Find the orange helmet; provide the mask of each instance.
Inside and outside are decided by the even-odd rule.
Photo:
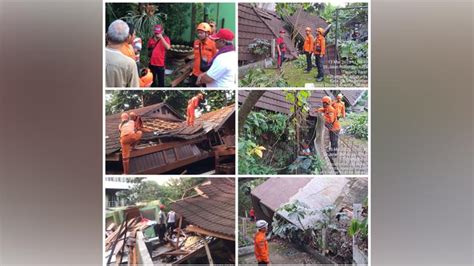
[[[343,97],[343,96],[340,92],[337,96],[337,99],[342,99]]]
[[[324,29],[320,27],[319,28],[318,27],[316,31],[320,33],[320,34],[324,34]]]
[[[201,23],[197,26],[197,30],[201,30],[207,32],[211,32],[211,28],[209,24],[204,22],[202,23]]]
[[[305,30],[306,31],[311,31],[311,28],[310,27],[306,27]]]
[[[322,97],[322,103],[325,103],[330,104],[331,102],[331,98],[329,96],[326,96]]]

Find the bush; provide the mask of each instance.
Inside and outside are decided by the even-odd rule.
[[[271,48],[271,43],[267,40],[260,39],[256,38],[258,39],[254,39],[254,42],[249,44],[248,47],[249,50],[252,54],[260,56],[266,56],[270,54]]]
[[[345,128],[346,132],[358,138],[367,140],[368,138],[368,115],[367,111],[362,113],[351,113],[347,115],[346,119],[343,123],[348,125],[346,129]]]
[[[250,69],[246,75],[241,79],[239,81],[239,86],[244,87],[289,87],[289,86],[285,79],[280,75],[268,74],[262,69]]]
[[[264,164],[263,160],[259,154],[253,151],[257,151],[259,147],[256,143],[251,140],[239,139],[238,149],[239,159],[239,174],[265,175],[268,174],[277,174],[277,170],[272,167]]]

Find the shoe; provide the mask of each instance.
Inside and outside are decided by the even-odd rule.
[[[319,82],[323,81],[324,78],[322,77],[318,77],[320,78],[316,78],[316,81]]]
[[[307,73],[310,73],[310,70],[306,70],[303,72]]]

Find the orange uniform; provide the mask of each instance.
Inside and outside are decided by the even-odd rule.
[[[337,101],[332,104],[332,105],[335,110],[336,110],[338,120],[340,118],[345,118],[346,116],[345,110],[345,106],[344,102],[340,101],[341,102]]]
[[[153,73],[147,67],[147,74],[145,76],[141,77],[140,77],[139,81],[140,87],[150,87],[152,85],[153,81]]]
[[[120,52],[136,61],[136,57],[134,49],[132,45],[128,44],[124,44],[120,49]]]
[[[324,112],[325,124],[329,126],[330,131],[337,132],[340,130],[340,125],[338,120],[337,119],[337,112],[332,106],[328,106],[325,108],[320,108],[316,111],[320,112]]]
[[[257,262],[263,262],[268,263],[270,262],[269,255],[268,246],[268,242],[266,239],[265,232],[259,231],[255,234],[254,239],[254,251],[256,258]]]
[[[194,59],[193,72],[192,72],[194,76],[197,76],[202,73],[200,69],[201,60],[201,56],[205,61],[210,62],[213,57],[217,54],[217,50],[216,45],[214,41],[208,38],[205,39],[205,40],[201,42],[200,40],[195,40],[193,45],[194,49]]]
[[[315,40],[314,45],[314,53],[317,55],[325,55],[326,53],[326,48],[325,37],[321,36],[323,35],[318,35]]]
[[[314,46],[314,39],[313,35],[309,34],[311,35],[306,35],[303,48],[304,48],[304,52],[313,52]]]
[[[198,96],[194,96],[193,98],[188,101],[187,112],[187,125],[190,126],[194,126],[195,110],[198,106],[200,101],[200,97]]]
[[[120,142],[122,150],[122,158],[124,174],[129,174],[129,163],[132,146],[134,144],[140,140],[142,136],[142,131],[135,131],[135,124],[133,120],[129,120],[124,122],[119,125],[120,135]]]

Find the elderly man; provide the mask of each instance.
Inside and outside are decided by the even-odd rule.
[[[235,86],[236,66],[233,62],[237,62],[237,54],[233,45],[234,34],[231,30],[223,28],[219,30],[217,33],[209,37],[215,41],[218,52],[209,64],[210,66],[209,71],[199,74],[196,84],[206,84],[206,87],[214,87],[229,88]]]
[[[123,20],[116,20],[109,25],[107,33],[107,38],[108,44],[105,50],[106,62],[106,87],[139,87],[139,77],[136,63],[132,58],[128,57],[121,52],[123,46],[128,45],[127,41],[129,40],[130,34],[129,26]]]

